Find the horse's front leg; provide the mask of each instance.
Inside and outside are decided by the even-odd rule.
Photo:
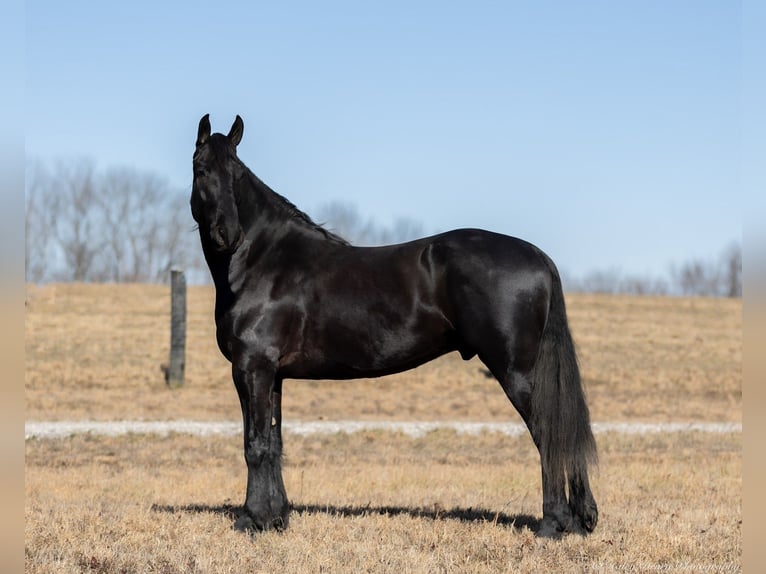
[[[272,528],[280,530],[288,526],[289,505],[287,499],[281,472],[282,441],[281,436],[281,381],[275,381],[273,370],[266,368],[252,372],[239,369],[235,366],[233,370],[233,378],[241,403],[244,427],[244,455],[248,470],[246,497],[243,512],[234,524],[237,530],[267,530]]]

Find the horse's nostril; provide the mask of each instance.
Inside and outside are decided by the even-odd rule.
[[[223,226],[217,225],[213,225],[210,232],[211,238],[215,243],[222,247],[225,246],[226,241],[226,237],[225,230]]]

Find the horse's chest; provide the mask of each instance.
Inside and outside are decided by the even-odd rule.
[[[220,350],[228,360],[235,363],[256,357],[273,356],[280,356],[296,345],[295,340],[302,332],[302,314],[297,313],[294,306],[275,302],[262,304],[236,305],[217,319],[217,340]]]

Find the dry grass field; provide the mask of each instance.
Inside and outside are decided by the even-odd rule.
[[[741,553],[741,457],[739,436],[674,435],[649,439],[608,435],[600,437],[602,463],[594,488],[603,513],[597,530],[589,538],[569,537],[559,542],[538,540],[532,533],[540,514],[539,465],[529,441],[489,435],[473,438],[438,432],[418,440],[384,432],[326,437],[288,437],[285,483],[295,509],[288,531],[250,537],[231,530],[235,508],[244,492],[244,468],[238,439],[130,436],[114,439],[79,437],[64,440],[28,441],[26,492],[26,564],[28,572],[291,572],[594,572],[670,570],[691,571],[738,571]]]
[[[234,420],[240,418],[240,407],[231,381],[230,368],[216,347],[213,317],[213,288],[191,287],[188,294],[186,386],[174,392],[165,387],[161,365],[167,363],[169,347],[169,288],[164,286],[129,285],[51,285],[28,288],[26,312],[26,420],[117,419],[165,420],[169,419]],[[602,421],[741,421],[742,300],[575,295],[567,297],[570,321],[578,352],[593,420]],[[483,377],[479,360],[464,362],[455,352],[415,370],[381,379],[348,381],[285,381],[283,404],[284,419],[445,420],[500,421],[519,420],[496,381]]]
[[[26,441],[25,558],[26,572],[498,572],[741,571],[742,463],[740,434],[679,433],[641,436],[610,433],[598,435],[601,463],[592,484],[602,512],[594,535],[547,541],[534,538],[541,502],[538,456],[528,437],[510,438],[489,433],[474,437],[439,430],[417,439],[390,432],[363,432],[351,435],[286,436],[285,483],[294,508],[289,530],[247,537],[230,528],[244,493],[245,469],[239,438],[130,435],[114,438],[90,436]],[[240,409],[226,363],[215,348],[210,288],[189,288],[186,387],[173,391],[166,389],[160,365],[167,361],[169,342],[169,290],[160,286],[54,285],[28,288],[26,330],[26,420],[139,419],[237,420]],[[568,296],[568,309],[594,421],[741,421],[741,301],[597,296]],[[497,383],[482,376],[480,362],[463,362],[456,354],[404,374],[372,381],[322,382],[286,381],[283,405],[285,420],[336,419],[518,421]]]

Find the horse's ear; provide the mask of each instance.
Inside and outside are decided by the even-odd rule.
[[[241,117],[237,115],[235,120],[227,137],[234,147],[238,146],[242,138],[243,132],[243,121]]]
[[[209,114],[205,114],[201,119],[199,123],[197,139],[196,146],[200,146],[207,142],[210,136],[211,131],[211,127],[209,118]]]

